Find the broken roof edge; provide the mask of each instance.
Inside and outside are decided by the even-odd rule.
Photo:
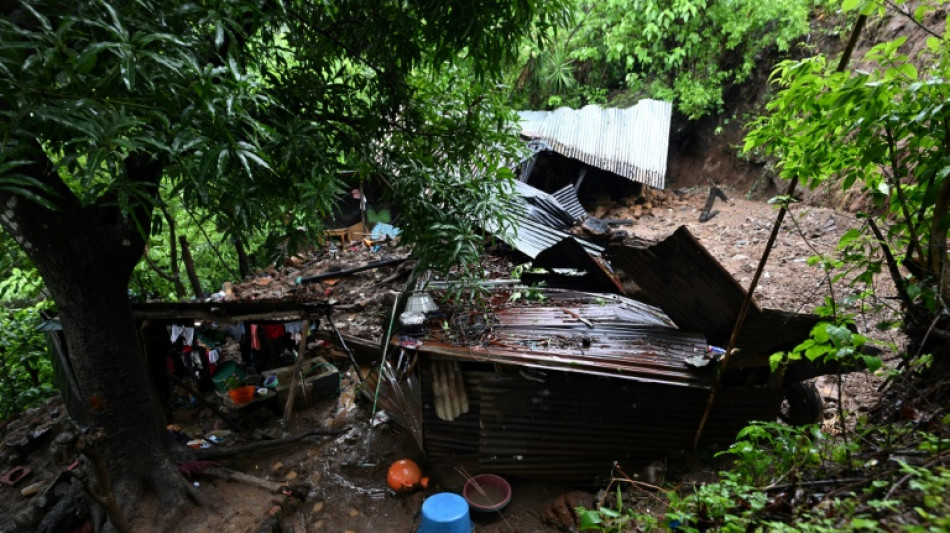
[[[552,150],[560,154],[638,182],[657,188],[665,188],[665,181],[672,110],[672,103],[663,101],[645,99],[628,108],[603,108],[591,104],[579,110],[563,107],[553,111],[519,111],[519,117],[522,136],[534,140],[544,140]]]
[[[604,253],[614,267],[626,273],[644,293],[648,301],[663,310],[681,329],[703,333],[712,345],[727,346],[747,293],[746,290],[699,241],[685,226],[680,226],[673,234],[647,247],[611,246]],[[753,298],[745,321],[736,343],[736,347],[759,354],[770,355],[778,350],[789,349],[805,338],[819,317],[811,314],[762,309]]]

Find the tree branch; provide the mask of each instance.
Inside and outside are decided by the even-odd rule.
[[[178,264],[179,257],[178,256],[176,225],[174,218],[168,210],[166,205],[162,204],[160,207],[169,229],[169,260],[172,276],[171,280],[174,284],[177,297],[181,298],[185,296],[186,290],[180,276],[180,270]]]
[[[907,292],[904,280],[900,273],[898,265],[882,233],[873,218],[869,216],[868,221],[869,226],[876,238],[884,256],[890,274],[894,283],[900,299],[907,310],[912,309],[913,303]]]
[[[910,245],[913,245],[921,262],[925,264],[926,257],[913,223],[913,218],[909,211],[907,200],[900,183],[900,165],[898,160],[896,143],[891,128],[885,126],[884,130],[886,136],[889,154],[891,169],[891,186],[895,189],[903,216],[907,219],[908,230],[910,234]]]

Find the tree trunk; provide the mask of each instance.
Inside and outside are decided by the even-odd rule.
[[[148,220],[150,207],[143,206],[126,215],[120,212],[113,198],[104,198],[92,205],[81,205],[47,165],[40,162],[32,167],[33,173],[57,191],[55,211],[21,197],[0,193],[0,221],[35,263],[56,303],[65,336],[69,360],[74,370],[90,426],[91,444],[104,460],[121,507],[126,514],[133,510],[145,489],[154,490],[162,502],[163,515],[170,508],[177,508],[190,489],[171,458],[171,443],[164,434],[163,418],[145,363],[145,358],[132,314],[127,290],[132,271],[144,253],[145,237],[137,228],[148,227],[133,220]],[[157,184],[162,165],[143,156],[130,156],[126,163],[130,179]]]
[[[239,271],[242,281],[248,278],[250,274],[250,263],[242,237],[236,236],[233,240],[238,258],[239,267]]]
[[[191,254],[189,245],[186,237],[182,235],[179,238],[181,249],[182,258],[185,266],[187,275],[191,285],[195,298],[199,299],[204,298],[204,293],[201,287],[200,279],[197,275],[194,262]]]
[[[168,226],[169,234],[169,259],[171,274],[177,297],[180,299],[184,297],[186,293],[185,288],[180,276],[180,270],[178,264],[177,237],[176,224],[174,217],[169,212],[164,205],[161,209]]]

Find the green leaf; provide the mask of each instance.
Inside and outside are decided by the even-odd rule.
[[[600,525],[604,522],[596,511],[580,508],[578,509],[579,527],[580,530],[601,530]]]
[[[865,365],[869,371],[873,373],[881,368],[883,364],[881,359],[878,357],[867,355],[862,355],[861,357]]]

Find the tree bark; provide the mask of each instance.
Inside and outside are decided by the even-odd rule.
[[[204,298],[204,293],[201,287],[200,280],[197,275],[193,258],[190,252],[190,248],[187,239],[183,235],[178,238],[181,246],[182,258],[184,262],[186,270],[195,298],[199,299]]]
[[[169,229],[169,261],[171,273],[177,297],[182,298],[186,295],[186,290],[180,276],[180,270],[178,264],[177,235],[177,228],[175,220],[164,205],[161,209]]]
[[[127,290],[132,271],[144,253],[150,205],[140,205],[128,213],[122,213],[113,198],[103,197],[91,205],[82,205],[56,173],[37,143],[29,155],[35,163],[25,170],[56,192],[50,199],[58,209],[52,210],[18,196],[0,192],[0,222],[35,263],[57,305],[68,352],[91,429],[97,436],[94,445],[106,464],[121,508],[128,515],[145,489],[155,490],[161,500],[163,509],[177,508],[190,489],[171,459],[171,443],[164,434],[162,416],[152,383],[147,374],[144,354],[132,314]],[[133,154],[126,161],[127,178],[157,190],[162,164],[141,154]]]
[[[233,239],[238,259],[239,267],[239,272],[242,280],[247,279],[250,274],[250,263],[242,237],[236,236]]]

